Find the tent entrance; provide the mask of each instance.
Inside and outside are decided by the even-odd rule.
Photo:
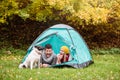
[[[51,44],[52,45],[52,49],[53,49],[55,54],[59,54],[59,53],[61,46],[66,46],[70,48],[71,44],[69,43],[62,37],[56,33],[52,33],[52,34],[46,36],[37,42],[38,43],[33,42],[33,43],[29,49],[28,48],[27,54],[22,61],[23,62],[24,62],[26,58],[29,54],[31,51],[34,45],[35,46],[45,46],[47,44]]]
[[[67,42],[64,38],[59,35],[55,33],[56,34],[53,34],[43,38],[43,39],[36,43],[35,45],[39,45],[44,46],[47,44],[51,44],[52,46],[53,51],[54,49],[55,54],[58,54],[60,50],[61,45],[62,46],[65,46],[70,47],[71,45],[71,44]]]

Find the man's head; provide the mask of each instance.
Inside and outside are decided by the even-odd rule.
[[[50,44],[46,44],[45,47],[45,53],[47,58],[49,58],[51,56],[52,52],[52,46]]]

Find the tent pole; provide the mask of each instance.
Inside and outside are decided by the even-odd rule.
[[[68,29],[67,30],[67,31],[70,36],[70,38],[72,42],[73,46],[75,46],[71,35]],[[75,51],[76,53],[76,48]],[[79,68],[79,63],[78,66]],[[78,59],[78,55],[77,58]],[[78,61],[78,62],[79,62],[80,61]]]

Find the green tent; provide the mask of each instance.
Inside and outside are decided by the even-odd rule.
[[[55,25],[47,29],[40,35],[38,37],[32,44],[28,49],[27,54],[23,60],[23,62],[32,49],[32,47],[36,45],[40,45],[44,47],[47,44],[51,44],[54,51],[56,55],[57,54],[58,54],[60,50],[60,47],[65,45],[65,46],[69,47],[70,51],[70,53],[71,57],[72,57],[70,61],[60,64],[53,65],[52,67],[60,67],[67,66],[77,68],[82,68],[87,66],[91,64],[92,63],[93,63],[91,55],[89,50],[86,44],[83,39],[76,30],[69,26],[64,24],[59,24]]]

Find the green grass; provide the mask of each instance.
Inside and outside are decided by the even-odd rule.
[[[85,68],[80,69],[68,68],[49,68],[33,69],[34,70],[26,69],[18,69],[18,66],[20,62],[24,56],[26,52],[27,51],[16,49],[11,48],[7,49],[6,50],[5,48],[0,50],[0,80],[120,80],[120,54],[113,54],[114,51],[113,50],[112,54],[108,54],[100,55],[98,50],[91,50],[94,62],[95,63]],[[111,49],[106,51],[108,52],[110,51],[111,53]],[[103,52],[107,50],[105,50],[102,49]],[[11,52],[11,54],[7,53],[10,52]]]

